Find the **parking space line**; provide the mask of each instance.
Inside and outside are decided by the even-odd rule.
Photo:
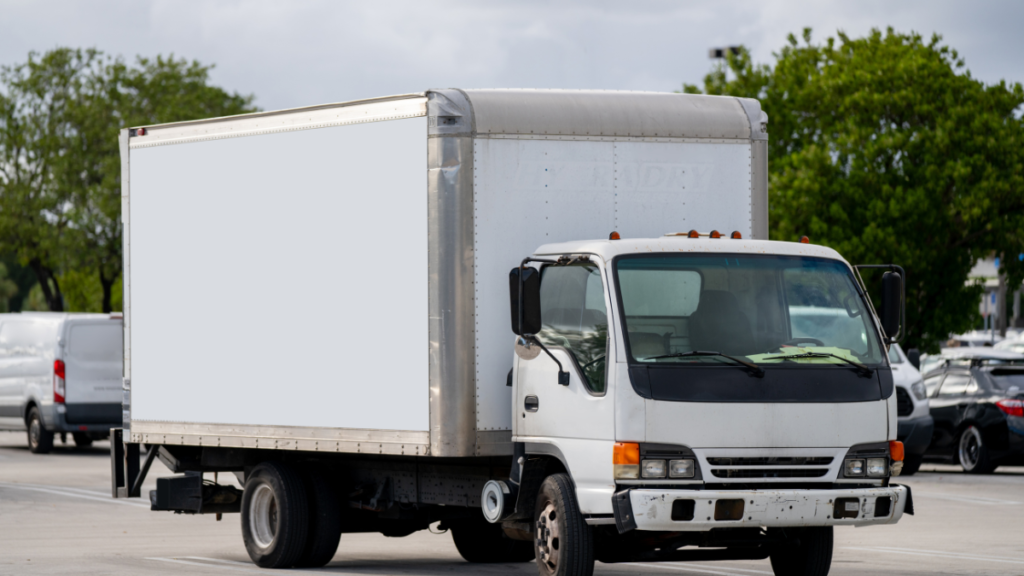
[[[912,494],[917,497],[941,499],[975,504],[990,505],[1018,505],[1023,502],[996,499],[983,497],[973,496],[952,495],[926,492],[922,493],[916,491]]]
[[[234,571],[253,572],[264,572],[257,567],[249,568],[233,567],[203,562],[198,562],[173,558],[147,557],[146,560],[158,561],[172,563],[211,568]]]
[[[686,566],[674,564],[637,563],[622,563],[626,565],[648,568],[659,568],[663,569],[685,571],[719,575],[722,576],[745,576],[737,572],[728,572],[693,566]],[[772,574],[768,572],[760,572],[766,574]]]
[[[844,547],[844,549],[866,551],[881,552],[885,552],[897,554],[906,554],[919,556],[936,557],[944,559],[962,559],[1024,565],[1024,559],[1013,559],[1005,557],[982,556],[974,554],[968,554],[951,552],[927,550],[923,550],[889,547]]]
[[[69,491],[63,487],[55,486],[33,485],[14,483],[0,482],[0,487],[33,491],[48,493],[66,497],[77,498],[107,503],[132,506],[149,509],[151,505],[138,502],[133,502],[121,499],[114,499],[109,497],[95,496]]]
[[[723,569],[754,573],[757,574],[763,574],[773,576],[775,572],[769,571],[758,570],[739,568],[731,566],[724,566]],[[707,566],[699,564],[694,564],[686,563],[681,565],[686,567],[701,568],[712,568]],[[680,565],[679,563],[674,563],[671,565]]]

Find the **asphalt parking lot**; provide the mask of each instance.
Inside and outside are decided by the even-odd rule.
[[[226,515],[220,523],[212,517],[150,512],[145,501],[110,499],[108,443],[102,442],[85,451],[58,444],[51,455],[32,455],[24,446],[24,434],[0,432],[0,575],[50,574],[115,575],[201,574],[215,575],[264,572],[250,563],[241,541],[238,515]],[[837,529],[832,575],[1023,574],[1024,564],[1024,468],[1002,468],[987,477],[966,476],[953,466],[925,466],[918,475],[902,480],[913,487],[917,514],[893,526]],[[319,572],[360,575],[536,574],[533,564],[475,565],[462,561],[448,535],[423,532],[404,538],[388,538],[378,535],[344,535],[335,559]],[[767,561],[598,565],[594,573],[648,575],[689,574],[748,576],[773,573]],[[154,488],[154,478],[167,472],[157,462],[143,491]]]

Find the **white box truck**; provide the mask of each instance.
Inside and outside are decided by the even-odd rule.
[[[125,253],[124,423],[112,443],[113,497],[134,497],[156,457],[178,475],[160,479],[150,497],[152,509],[189,513],[240,512],[244,543],[254,563],[265,567],[322,566],[335,555],[342,532],[375,532],[401,537],[440,521],[470,562],[536,561],[540,574],[589,575],[595,562],[769,558],[777,574],[826,574],[831,559],[833,527],[893,523],[912,508],[909,489],[890,482],[902,463],[887,348],[900,331],[901,285],[896,266],[883,275],[883,307],[877,316],[858,272],[831,248],[767,240],[767,117],[754,99],[637,92],[443,89],[408,95],[123,130],[121,135]],[[212,482],[210,473],[235,473],[244,490]]]

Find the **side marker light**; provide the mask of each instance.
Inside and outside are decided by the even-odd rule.
[[[742,235],[739,231],[735,231],[731,234],[731,238],[734,239],[742,239]]]
[[[716,230],[712,230],[709,235],[710,238],[717,239],[721,238],[721,233]]]
[[[612,231],[609,236],[609,240],[620,240],[621,238],[620,234],[616,231]]]
[[[808,236],[803,236],[800,240],[800,242],[805,244],[809,244],[810,241]]]
[[[699,238],[699,232],[695,230],[692,230],[686,235],[690,238]]]

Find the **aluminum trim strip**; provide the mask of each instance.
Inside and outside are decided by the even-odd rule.
[[[343,103],[229,117],[146,127],[147,135],[130,138],[130,147],[134,149],[247,136],[321,128],[426,116],[426,99],[422,94],[347,103]]]
[[[429,433],[425,431],[403,431],[360,429],[238,425],[143,421],[132,421],[131,442],[136,443],[286,450],[429,456]]]

